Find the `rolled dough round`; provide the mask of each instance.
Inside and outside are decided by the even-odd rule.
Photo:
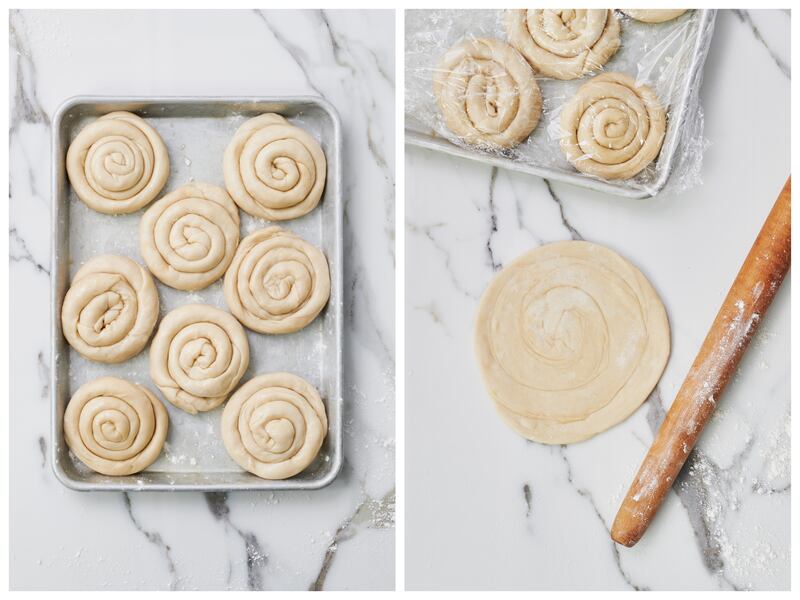
[[[75,275],[64,299],[61,313],[62,331],[69,344],[84,357],[103,363],[119,363],[137,354],[145,347],[155,326],[159,313],[159,298],[153,279],[147,270],[129,258],[115,255],[102,255],[90,259]]]
[[[581,86],[576,93],[561,109],[561,147],[568,160],[577,170],[605,179],[628,179],[639,173],[657,157],[664,139],[666,124],[666,113],[653,90],[646,85],[638,84],[631,76],[620,73],[605,73],[592,78]]]
[[[172,404],[191,414],[211,410],[222,404],[244,374],[249,364],[249,344],[243,327],[231,314],[209,305],[191,304],[174,309],[162,319],[150,348],[150,370],[153,381]]]
[[[565,80],[576,79],[586,73],[599,70],[616,52],[620,44],[620,26],[613,10],[603,9],[511,9],[506,11],[506,23],[510,44],[520,51],[538,74]]]
[[[170,166],[167,148],[156,130],[138,116],[129,112],[117,111],[105,115],[83,128],[69,147],[66,159],[66,168],[71,185],[77,196],[92,209],[107,214],[124,214],[134,212],[155,199],[167,181]]]
[[[326,159],[318,141],[303,129],[292,125],[282,116],[270,113],[252,118],[242,124],[225,150],[223,164],[225,184],[233,199],[242,210],[254,216],[274,221],[297,218],[311,211],[319,202],[325,186],[326,176]]]
[[[224,409],[221,422],[222,439],[228,453],[242,468],[264,479],[283,479],[294,476],[309,466],[319,452],[327,432],[327,420],[325,408],[317,390],[304,379],[289,373],[273,373],[255,377],[243,385],[230,399]]]
[[[269,227],[250,234],[242,240],[224,279],[224,292],[227,305],[233,314],[248,328],[262,333],[281,334],[294,332],[308,325],[322,310],[328,301],[330,293],[330,277],[328,263],[322,251],[298,236],[278,227]]]
[[[103,377],[82,385],[75,393],[66,407],[63,424],[66,443],[75,455],[87,466],[97,472],[111,476],[122,476],[137,473],[146,468],[158,458],[166,438],[169,424],[168,414],[163,404],[148,390],[142,386],[114,377]]]
[[[584,440],[626,419],[650,394],[665,367],[670,348],[669,327],[665,310],[655,290],[638,270],[614,252],[597,244],[581,241],[552,243],[529,251],[507,266],[491,281],[481,300],[477,317],[475,343],[478,363],[489,394],[504,421],[520,434],[539,443],[562,444]]]
[[[192,183],[174,190],[148,208],[140,222],[140,252],[151,272],[163,283],[179,290],[198,290],[206,287],[223,276],[233,257],[239,241],[239,219],[238,208],[225,190],[217,186],[204,183]]]
[[[433,88],[446,125],[455,134],[470,144],[487,144],[502,147],[512,147],[527,138],[539,122],[542,102],[540,90],[531,67],[519,52],[511,46],[499,40],[480,38],[466,40],[451,48],[444,56],[434,74]]]
[[[638,21],[649,23],[660,23],[675,19],[685,13],[688,9],[625,9],[621,12]]]

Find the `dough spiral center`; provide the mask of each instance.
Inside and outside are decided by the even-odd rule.
[[[158,201],[146,211],[140,224],[140,248],[145,261],[155,276],[168,285],[181,290],[195,290],[204,288],[223,276],[232,259],[239,241],[239,219],[237,207],[225,190],[213,185],[202,183],[194,183],[179,188]]]
[[[222,419],[222,435],[227,451],[236,462],[245,469],[265,479],[282,479],[293,476],[307,467],[317,455],[327,432],[327,418],[324,407],[317,391],[307,381],[288,373],[276,373],[257,377],[248,382],[233,395],[226,406]]]
[[[118,378],[106,377],[95,380],[80,387],[67,406],[64,417],[65,438],[70,448],[82,462],[94,470],[107,475],[125,475],[139,472],[148,466],[158,457],[166,437],[168,425],[168,415],[162,404],[145,388]]]
[[[243,375],[249,363],[249,346],[243,329],[233,316],[223,311],[207,305],[186,305],[172,311],[162,321],[154,338],[150,353],[150,367],[153,380],[171,403],[192,414],[213,409],[224,401]]]
[[[470,143],[487,143],[503,147],[511,147],[525,139],[537,125],[541,110],[541,94],[530,67],[519,53],[510,46],[497,40],[487,39],[474,39],[465,41],[450,49],[441,61],[434,77],[434,88],[445,122],[450,130]]]
[[[561,121],[562,137],[561,146],[568,159],[578,170],[607,179],[623,179],[633,177],[655,159],[661,147],[665,131],[666,115],[653,91],[647,86],[637,85],[633,78],[623,74],[609,73],[595,77],[580,87],[575,96],[562,107]]]
[[[68,149],[67,158],[67,170],[70,181],[78,197],[93,209],[108,214],[117,214],[134,212],[154,199],[164,186],[169,173],[169,160],[166,147],[157,132],[142,119],[132,113],[118,111],[106,115],[87,125],[76,137]]]
[[[327,302],[330,292],[330,278],[327,261],[322,253],[317,248],[294,235],[279,228],[273,227],[254,232],[243,240],[225,277],[224,287],[226,300],[231,311],[244,324],[252,329],[265,333],[288,333],[302,328],[317,316]]]

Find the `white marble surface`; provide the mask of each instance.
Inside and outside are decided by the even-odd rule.
[[[633,550],[615,546],[607,533],[616,511],[665,411],[682,381],[723,298],[790,170],[790,18],[786,11],[722,12],[719,16],[701,93],[709,142],[702,171],[704,184],[679,195],[664,194],[652,200],[628,201],[407,146],[406,159],[406,439],[406,575],[408,588],[602,589],[788,589],[790,580],[789,357],[789,279],[785,282],[682,476],[644,539]],[[662,295],[671,322],[673,349],[667,368],[653,396],[626,422],[582,444],[550,447],[525,441],[501,424],[485,393],[472,355],[472,324],[479,297],[495,271],[534,245],[578,237],[610,246],[639,266]]]
[[[11,401],[10,582],[12,589],[330,589],[391,589],[394,584],[394,21],[393,12],[43,12],[11,12],[10,234],[11,320]],[[50,118],[65,98],[78,94],[139,95],[321,95],[334,104],[342,117],[344,136],[345,244],[345,468],[329,488],[307,493],[80,493],[67,490],[55,478],[49,465],[49,294]]]

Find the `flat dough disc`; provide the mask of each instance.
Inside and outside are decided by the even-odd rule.
[[[624,420],[647,398],[664,370],[670,347],[669,327],[665,310],[655,290],[638,270],[614,252],[597,244],[581,241],[558,242],[537,248],[516,259],[493,279],[481,299],[476,324],[476,355],[486,387],[504,421],[521,435],[540,443],[561,444],[582,441]]]
[[[687,12],[687,9],[624,9],[622,12],[632,18],[639,21],[652,24],[665,22],[676,18]]]

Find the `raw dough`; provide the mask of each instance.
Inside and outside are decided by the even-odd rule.
[[[504,421],[520,434],[539,443],[562,444],[584,440],[624,420],[648,397],[662,373],[671,347],[666,312],[655,290],[636,268],[608,248],[582,241],[552,243],[529,251],[507,266],[491,281],[480,302],[476,327],[476,354],[486,387]]]
[[[470,144],[487,144],[502,147],[512,147],[524,140],[535,128],[539,121],[542,103],[541,94],[532,69],[520,53],[509,45],[498,39],[467,39],[452,48],[444,56],[435,72],[433,80],[434,91],[446,125],[454,133]]]
[[[318,204],[324,189],[326,177],[326,158],[317,140],[301,128],[292,125],[282,116],[275,114],[264,114],[250,119],[240,126],[224,153],[224,176],[227,189],[238,206],[251,215],[270,220],[285,220],[299,217],[309,212]]]
[[[300,237],[278,227],[269,227],[250,234],[242,240],[224,279],[224,290],[226,302],[232,313],[248,328],[262,333],[279,334],[295,332],[310,323],[321,311],[327,303],[330,293],[330,276],[327,260],[320,250]]]
[[[264,479],[286,479],[303,471],[317,456],[327,432],[328,425],[325,408],[317,390],[304,379],[289,373],[273,373],[255,377],[246,383],[231,397],[224,410],[221,422],[222,439],[229,455],[244,469]]]
[[[144,214],[140,222],[140,252],[151,272],[163,283],[179,290],[198,290],[206,287],[223,276],[233,257],[239,241],[239,221],[238,208],[225,190],[217,186],[204,183],[193,183],[176,189],[152,205]]]
[[[688,9],[621,9],[621,12],[636,20],[648,23],[660,23],[675,19],[685,13]]]
[[[620,26],[613,10],[603,9],[507,9],[506,22],[510,43],[522,53],[537,73],[564,80],[576,79],[586,73],[599,70],[616,52],[620,44]]]
[[[183,305],[164,316],[150,348],[150,370],[153,381],[172,404],[191,414],[211,410],[222,404],[244,374],[249,364],[249,344],[243,327],[231,314],[212,306],[197,304]]]
[[[633,77],[620,73],[604,73],[593,78],[582,85],[575,94],[561,109],[561,148],[568,159],[577,170],[605,179],[627,179],[636,175],[658,156],[665,134],[666,114],[654,91],[646,85],[637,85]]]
[[[93,258],[77,271],[64,299],[61,313],[62,331],[69,344],[84,357],[103,363],[119,363],[139,353],[147,343],[159,316],[159,300],[156,287],[150,274],[141,266],[129,258],[113,255],[102,255]]]
[[[107,214],[122,214],[134,212],[150,202],[158,195],[168,178],[170,166],[167,148],[158,133],[141,118],[129,112],[118,111],[104,115],[82,129],[68,149],[66,160],[67,173],[73,189],[78,197],[92,209]]]
[[[169,424],[168,414],[163,404],[145,387],[114,377],[103,377],[82,385],[72,397],[65,410],[63,424],[66,443],[72,451],[86,466],[99,473],[111,476],[121,476],[133,474],[144,470],[158,458],[166,438]]]

